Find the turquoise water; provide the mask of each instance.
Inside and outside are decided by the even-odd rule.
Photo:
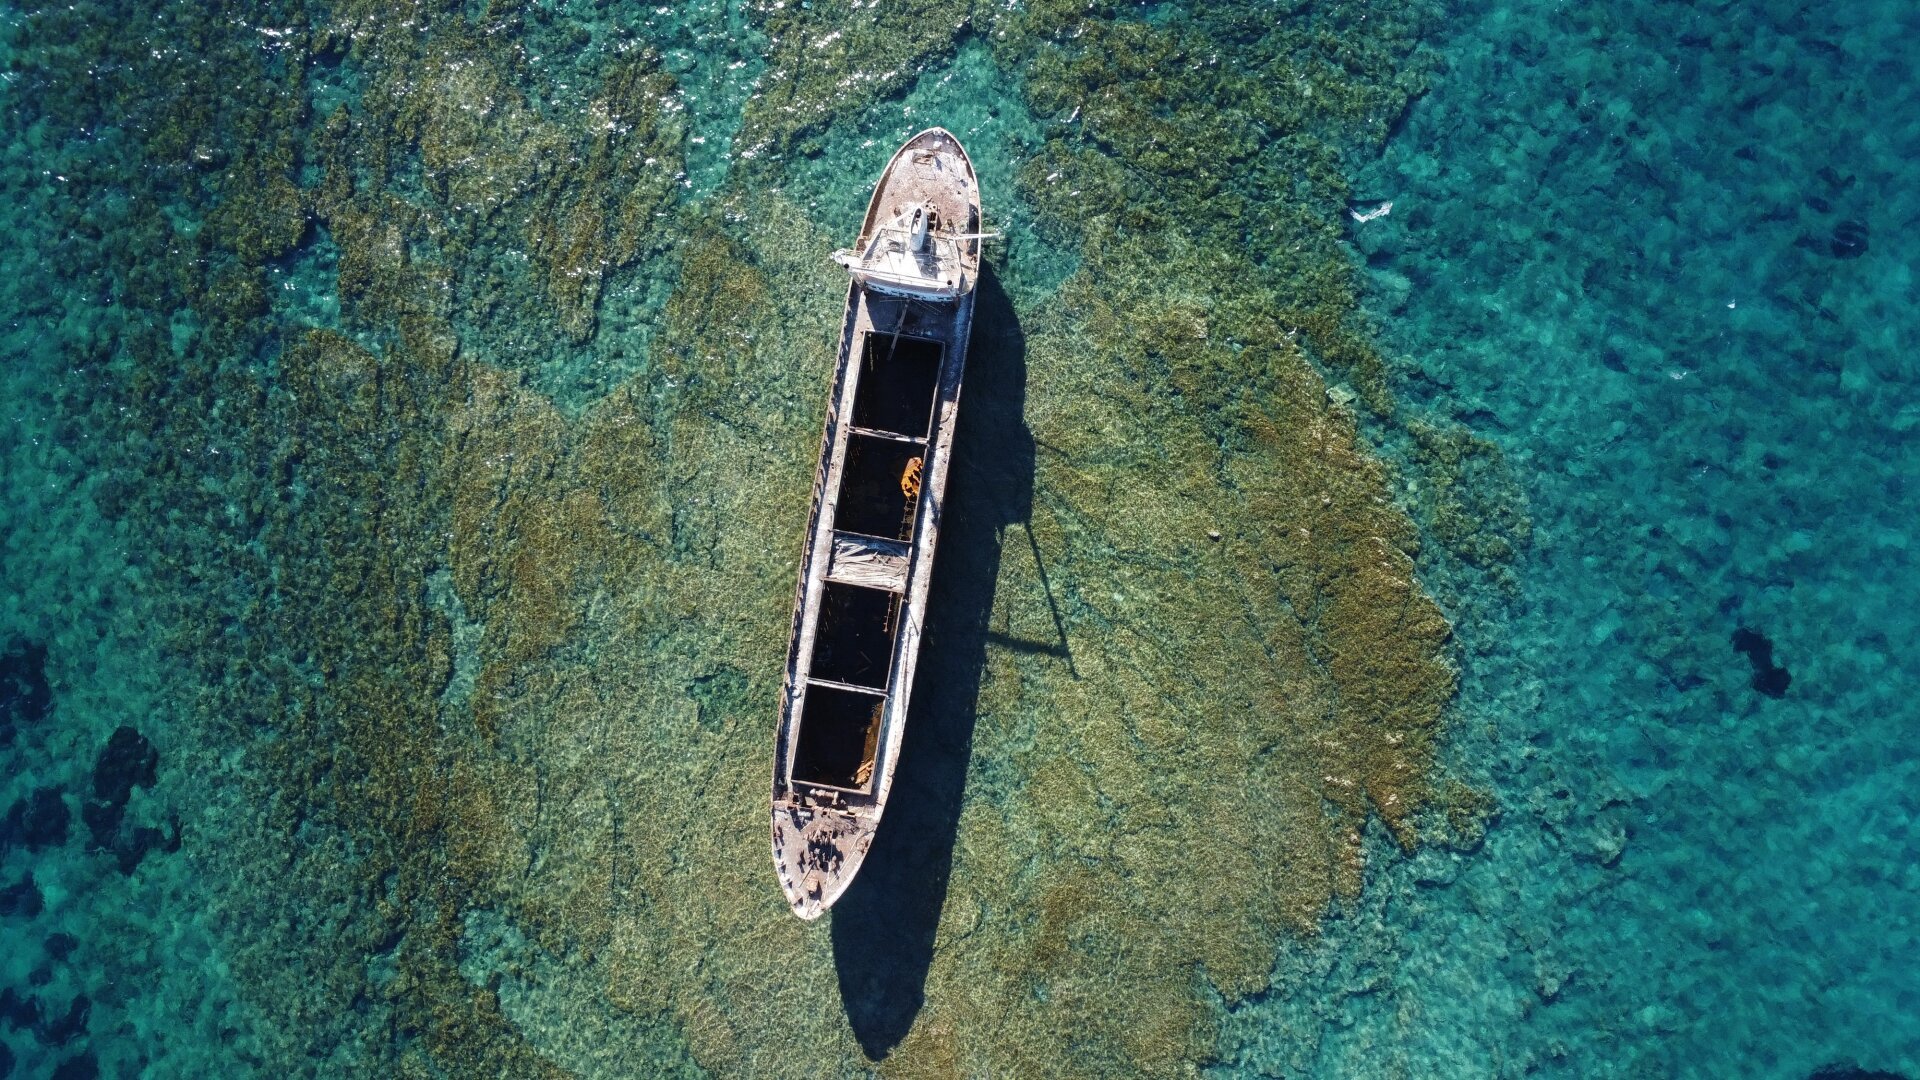
[[[513,1075],[1920,1076],[1920,768],[1913,749],[1920,324],[1914,313],[1920,25],[1908,4],[1464,4],[676,4],[167,5],[5,9],[1,434],[7,502],[0,580],[0,1075]],[[797,546],[843,286],[822,256],[856,229],[872,176],[902,137],[937,122],[967,142],[1003,236],[982,294],[947,537],[901,791],[862,887],[814,928],[786,917],[764,855],[766,761]]]
[[[1492,744],[1478,764],[1505,795],[1501,823],[1471,859],[1426,855],[1397,870],[1406,891],[1385,897],[1313,965],[1329,993],[1251,1009],[1244,1062],[1275,1059],[1330,1076],[1385,1071],[1586,1075],[1804,1075],[1838,1065],[1912,1075],[1917,1061],[1914,886],[1916,763],[1911,749],[1913,523],[1920,518],[1912,269],[1916,94],[1911,8],[1861,4],[1819,13],[1776,6],[1484,5],[1435,40],[1448,65],[1361,185],[1395,209],[1355,234],[1371,275],[1370,305],[1416,399],[1499,441],[1526,488],[1536,531],[1518,596],[1468,660],[1461,698]],[[1744,628],[1765,636],[1787,678],[1770,694],[1733,636]],[[1838,242],[1858,222],[1859,247]]]

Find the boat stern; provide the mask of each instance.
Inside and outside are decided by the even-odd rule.
[[[795,915],[808,922],[816,919],[835,903],[851,883],[870,848],[874,834],[874,824],[846,812],[782,801],[774,803],[772,818],[772,843],[775,866],[783,889]]]

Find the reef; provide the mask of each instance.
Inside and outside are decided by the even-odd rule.
[[[808,158],[822,153],[819,137],[838,116],[900,92],[913,83],[920,72],[951,55],[967,15],[956,25],[953,6],[919,1],[862,7],[858,0],[824,0],[819,4],[762,3],[749,6],[758,29],[767,41],[767,54],[757,93],[750,102],[734,144],[752,176],[778,176],[781,160],[795,154]]]
[[[90,999],[84,993],[72,999],[65,1011],[57,1016],[47,1016],[35,1029],[35,1038],[45,1046],[64,1046],[86,1032],[92,1007]]]
[[[1752,667],[1751,686],[1762,694],[1776,699],[1784,696],[1791,683],[1791,675],[1787,668],[1774,662],[1772,640],[1758,631],[1743,627],[1735,631],[1731,639],[1734,651],[1747,655]]]
[[[1833,228],[1829,245],[1829,252],[1834,258],[1844,259],[1859,258],[1868,252],[1868,231],[1865,225],[1856,221],[1848,220],[1841,222]]]
[[[40,1012],[37,1001],[30,997],[23,997],[11,988],[0,990],[0,1020],[4,1020],[12,1031],[32,1027],[39,1022]]]
[[[656,49],[630,34],[604,48],[579,50],[581,69],[537,76],[534,57],[518,46],[502,50],[490,35],[518,27],[520,14],[501,12],[486,26],[469,21],[456,7],[422,9],[420,26],[381,17],[376,5],[342,5],[323,48],[345,51],[366,85],[357,100],[337,106],[314,130],[313,157],[326,163],[327,177],[310,196],[315,215],[341,246],[340,290],[363,303],[375,320],[392,309],[396,262],[419,269],[439,266],[432,306],[497,341],[511,340],[510,327],[556,328],[563,342],[578,344],[592,336],[606,275],[667,246],[661,226],[684,175],[684,104]],[[561,98],[538,101],[523,88],[530,76],[555,92],[581,85]],[[530,342],[522,347],[535,357],[548,350]]]
[[[44,904],[43,895],[29,872],[19,881],[0,889],[0,916],[18,916],[31,917],[40,913]]]
[[[1505,458],[1492,441],[1460,425],[1440,425],[1424,420],[1412,420],[1405,426],[1414,446],[1413,460],[1419,470],[1420,487],[1409,501],[1417,508],[1423,534],[1444,547],[1458,563],[1492,575],[1506,593],[1518,588],[1510,567],[1531,542],[1532,530],[1525,496],[1506,467]]]
[[[154,781],[159,760],[158,752],[146,738],[130,727],[122,726],[117,728],[97,758],[93,771],[93,796],[83,805],[82,818],[88,826],[95,847],[111,847],[134,787],[150,787]]]
[[[0,851],[11,845],[18,845],[32,852],[64,844],[68,837],[71,815],[59,788],[49,786],[34,789],[30,795],[19,798],[10,806],[4,818],[0,820]]]
[[[52,701],[45,670],[47,656],[44,646],[17,642],[0,655],[0,750],[12,744],[20,728],[38,723],[50,712]]]
[[[90,1052],[84,1052],[63,1062],[50,1073],[51,1080],[95,1080],[100,1074],[100,1068],[96,1056]]]
[[[1393,363],[1371,343],[1342,229],[1348,157],[1378,144],[1420,86],[1419,15],[1329,3],[1276,18],[1209,3],[1141,19],[1131,6],[1045,3],[940,22],[924,6],[750,5],[767,64],[735,141],[737,174],[705,202],[685,196],[686,108],[668,56],[644,37],[596,22],[557,60],[526,42],[566,31],[517,6],[342,4],[208,13],[195,28],[232,86],[139,80],[151,63],[90,23],[96,8],[36,16],[43,47],[23,61],[22,109],[78,129],[114,127],[132,146],[75,150],[75,257],[134,313],[65,348],[88,384],[66,406],[119,438],[99,441],[100,508],[142,530],[141,568],[181,679],[167,759],[227,769],[234,789],[198,793],[218,838],[122,820],[160,763],[152,743],[125,726],[99,752],[82,820],[129,873],[151,846],[187,844],[211,884],[235,985],[271,1024],[249,1034],[250,1066],[346,1059],[390,1075],[843,1074],[870,1067],[838,1006],[833,945],[786,915],[765,858],[768,742],[842,281],[818,256],[842,241],[776,183],[847,111],[887,100],[974,34],[1022,84],[1042,138],[1004,199],[1076,260],[1059,284],[1024,283],[1008,327],[981,327],[1029,376],[1010,423],[1031,433],[1026,497],[980,521],[983,644],[923,708],[972,718],[966,780],[918,1018],[882,1066],[889,1075],[1180,1075],[1211,1056],[1222,1006],[1269,990],[1276,954],[1364,890],[1369,849],[1476,842],[1491,812],[1435,763],[1454,686],[1448,621],[1417,579],[1421,534],[1363,429],[1381,424],[1419,443],[1438,492],[1419,524],[1459,558],[1501,565],[1526,538],[1523,512],[1486,525],[1497,452],[1463,433],[1412,428],[1392,397]],[[278,282],[325,266],[334,317],[294,320]],[[65,803],[21,802],[8,835],[64,838]],[[78,100],[61,89],[98,55],[124,56],[132,71]],[[610,296],[660,292],[624,337],[605,325]],[[246,24],[296,26],[265,59]],[[113,152],[175,164],[137,174],[114,168]]]

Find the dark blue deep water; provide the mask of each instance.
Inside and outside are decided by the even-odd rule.
[[[221,2],[0,7],[0,1076],[1075,1076],[1920,1078],[1920,103],[1920,7],[1899,0],[1007,3]],[[766,775],[798,546],[844,287],[824,253],[851,241],[875,173],[906,134],[937,123],[968,144],[1002,238],[982,287],[949,516],[902,781],[861,886],[817,926],[788,917],[765,857]]]

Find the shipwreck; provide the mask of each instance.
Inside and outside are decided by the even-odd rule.
[[[773,772],[772,851],[778,877],[794,913],[806,921],[819,917],[846,891],[870,849],[889,796],[909,710],[950,463],[983,241],[981,202],[973,164],[954,135],[937,127],[914,135],[893,155],[876,185],[855,245],[832,256],[851,275],[802,558],[779,715]]]

